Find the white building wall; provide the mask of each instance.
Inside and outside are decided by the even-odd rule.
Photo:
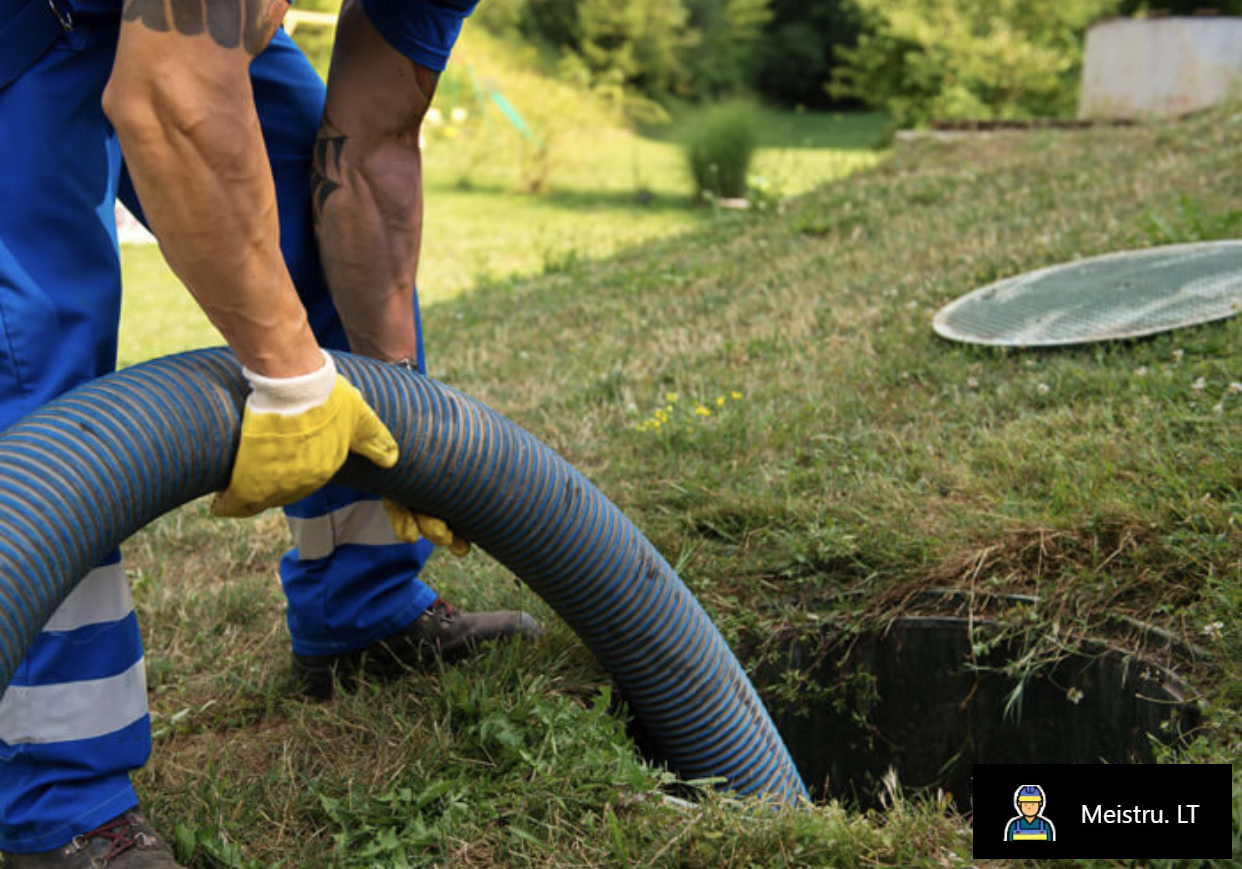
[[[1212,106],[1232,96],[1242,97],[1242,17],[1176,17],[1145,19],[1115,19],[1097,24],[1088,30],[1078,114],[1080,118],[1132,118],[1177,115]]]

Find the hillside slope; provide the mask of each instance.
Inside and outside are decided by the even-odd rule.
[[[925,589],[956,589],[973,603],[1021,592],[1042,602],[999,609],[1002,626],[1021,644],[1025,679],[1088,636],[1117,636],[1119,615],[1155,624],[1200,653],[1174,663],[1202,698],[1206,717],[1184,759],[1232,762],[1242,751],[1242,631],[1242,318],[1131,342],[1050,351],[1004,352],[947,344],[930,331],[932,312],[950,299],[997,278],[1081,257],[1158,243],[1238,236],[1242,115],[1234,108],[1179,122],[1120,129],[992,135],[904,145],[882,166],[815,191],[782,212],[740,215],[597,262],[567,262],[547,275],[502,281],[425,312],[434,376],[490,403],[554,446],[618,503],[667,556],[731,638],[855,630],[900,616]],[[904,799],[892,784],[888,810],[865,814],[835,802],[795,814],[741,811],[711,797],[699,811],[672,809],[650,795],[665,777],[640,763],[609,708],[607,680],[561,623],[483,554],[433,564],[435,585],[464,606],[526,606],[549,627],[539,642],[495,651],[468,665],[410,676],[403,691],[378,686],[320,707],[287,695],[281,598],[270,565],[286,544],[278,516],[247,523],[210,522],[198,504],[145,530],[129,551],[140,613],[148,633],[158,750],[139,783],[158,823],[185,822],[185,846],[203,855],[244,845],[232,865],[331,866],[951,866],[969,863],[971,831],[942,799]],[[787,690],[808,702],[849,704],[839,685],[817,686],[793,676]],[[1242,823],[1242,781],[1234,771],[1234,842]],[[1142,861],[1078,861],[1081,866],[1143,866]]]

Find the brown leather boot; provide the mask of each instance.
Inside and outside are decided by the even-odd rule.
[[[300,689],[313,699],[329,699],[337,683],[346,690],[353,690],[358,673],[381,679],[395,678],[434,659],[437,654],[445,661],[457,660],[477,650],[480,644],[520,636],[536,636],[540,627],[531,615],[518,611],[464,613],[438,597],[423,614],[403,630],[362,650],[337,656],[306,656],[293,653],[293,675]]]
[[[4,854],[4,865],[10,869],[183,869],[175,861],[170,849],[136,810],[131,810],[94,830],[75,836],[73,840],[61,848],[34,854]]]

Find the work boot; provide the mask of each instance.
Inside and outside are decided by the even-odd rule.
[[[171,851],[137,810],[131,810],[94,830],[77,836],[68,844],[58,849],[32,854],[4,854],[5,866],[9,869],[183,869],[175,861]]]
[[[356,676],[361,673],[381,679],[391,679],[431,661],[438,655],[443,660],[451,662],[473,653],[483,643],[520,636],[536,636],[540,627],[531,615],[518,611],[503,611],[472,613],[461,612],[438,597],[423,614],[400,632],[358,651],[334,656],[307,656],[293,652],[293,674],[300,689],[313,699],[330,699],[337,684],[349,692],[356,687]]]

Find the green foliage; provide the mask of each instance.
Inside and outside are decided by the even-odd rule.
[[[763,52],[757,50],[766,26],[771,20],[770,0],[688,0],[691,27],[699,35],[696,46],[688,61],[690,79],[697,95],[712,97],[738,91],[755,80]]]
[[[687,120],[683,134],[686,158],[699,197],[730,198],[743,197],[747,194],[749,171],[758,142],[757,122],[755,109],[747,103],[733,102],[713,106],[695,113]]]
[[[757,48],[770,17],[770,0],[503,0],[479,19],[497,32],[513,32],[555,50],[573,77],[592,87],[622,88],[650,99],[697,99],[741,89],[754,81],[762,54]]]
[[[196,828],[178,823],[171,844],[178,862],[194,869],[277,869],[273,866],[265,866],[257,861],[245,857],[241,847],[228,839],[222,831],[214,827]]]
[[[573,45],[571,51],[581,57],[586,66],[596,78],[612,74],[646,94],[664,94],[682,90],[686,80],[685,55],[697,40],[689,25],[689,13],[684,3],[665,0],[581,0],[577,5]]]
[[[1118,10],[1119,14],[1130,16],[1141,16],[1153,11],[1175,16],[1188,16],[1198,14],[1203,10],[1210,9],[1216,14],[1225,15],[1242,15],[1242,0],[1154,0],[1124,0]]]
[[[766,97],[787,104],[822,106],[830,101],[824,86],[836,64],[838,49],[855,44],[859,30],[859,16],[851,0],[774,0],[771,4],[772,18],[758,46],[759,69],[752,82],[753,88]]]
[[[1089,24],[1116,9],[1119,0],[1001,0],[983,5],[969,0],[852,0],[863,18],[863,30],[855,46],[840,50],[842,65],[835,74],[829,90],[838,97],[853,97],[888,110],[902,125],[918,125],[935,118],[1001,119],[1071,116],[1075,108],[1082,55],[1082,36]]]
[[[337,831],[332,865],[341,869],[402,869],[445,864],[446,848],[458,832],[483,824],[502,826],[508,836],[539,849],[543,842],[530,830],[539,830],[538,822],[504,809],[521,807],[531,794],[544,793],[563,803],[557,808],[572,816],[580,816],[589,793],[648,792],[669,777],[650,768],[632,749],[622,721],[614,715],[611,688],[602,687],[589,706],[549,693],[549,681],[537,676],[512,686],[472,679],[455,670],[445,672],[440,699],[443,713],[454,723],[454,764],[431,781],[411,770],[404,773],[391,789],[379,795],[356,791],[340,797],[320,794],[320,804]],[[563,777],[568,765],[588,788],[578,790],[566,788]]]
[[[1171,244],[1236,239],[1242,229],[1242,210],[1232,209],[1222,212],[1209,212],[1199,200],[1182,195],[1168,214],[1153,208],[1144,213],[1142,224],[1149,234],[1153,244]]]
[[[463,784],[449,780],[438,780],[417,788],[403,786],[384,794],[347,801],[320,795],[321,804],[326,814],[341,830],[334,836],[336,847],[336,865],[342,868],[377,869],[381,867],[407,867],[434,865],[442,857],[437,846],[451,834],[454,824],[470,813]]]

